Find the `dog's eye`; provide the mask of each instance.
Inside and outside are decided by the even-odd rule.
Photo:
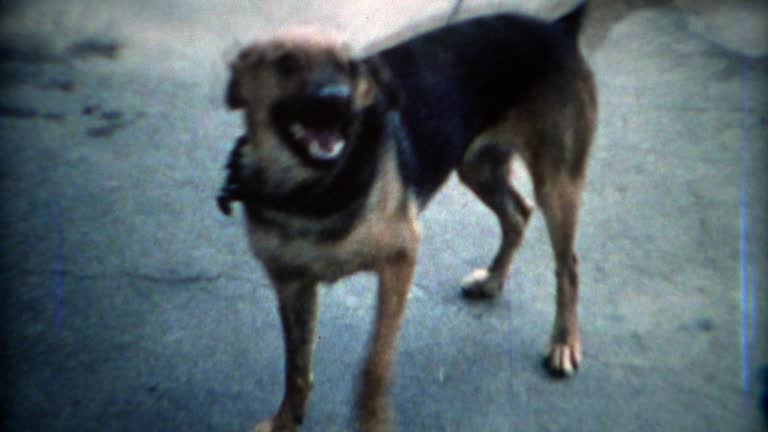
[[[333,65],[336,70],[340,72],[349,72],[350,68],[349,67],[349,62],[347,62],[339,58],[334,58],[333,61]]]
[[[356,62],[349,62],[346,66],[350,76],[354,78],[358,77],[360,75],[361,69],[358,63]]]
[[[274,59],[273,64],[276,70],[281,76],[285,77],[289,77],[294,75],[298,73],[301,69],[301,60],[295,55],[291,53],[283,53]]]

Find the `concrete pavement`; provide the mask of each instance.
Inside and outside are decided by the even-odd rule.
[[[282,349],[274,298],[258,265],[248,255],[239,217],[227,219],[218,213],[214,201],[226,153],[241,130],[238,117],[222,107],[226,60],[241,44],[290,23],[321,23],[361,46],[423,17],[450,11],[452,1],[166,1],[33,0],[0,2],[0,143],[1,147],[0,280],[4,321],[3,429],[11,431],[243,431],[276,409],[282,390]],[[392,392],[402,431],[760,431],[766,426],[756,405],[761,388],[758,371],[768,358],[766,335],[766,199],[768,50],[762,45],[768,14],[762,1],[595,1],[584,33],[584,46],[596,72],[600,94],[600,125],[592,156],[577,245],[580,258],[585,364],[574,380],[553,382],[540,369],[553,313],[553,264],[543,221],[535,213],[502,297],[491,303],[467,303],[458,297],[458,281],[470,270],[487,262],[495,249],[498,230],[493,216],[453,179],[422,217],[424,242],[402,336]],[[353,388],[370,327],[375,290],[373,277],[359,274],[322,291],[314,387],[303,431],[349,431]],[[551,17],[571,6],[569,1],[465,1],[466,7],[516,9]],[[529,190],[527,177],[515,178]]]

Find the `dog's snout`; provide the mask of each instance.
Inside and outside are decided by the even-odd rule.
[[[331,116],[331,117],[348,114],[352,105],[352,90],[348,84],[334,80],[330,82],[326,80],[318,83],[307,88],[301,103],[304,110],[316,113],[312,116],[319,118],[326,116]]]

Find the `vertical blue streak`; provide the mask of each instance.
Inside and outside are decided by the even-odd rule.
[[[741,164],[741,182],[740,205],[741,216],[740,251],[741,310],[742,318],[741,340],[742,356],[742,389],[746,394],[749,390],[749,326],[750,317],[748,300],[749,296],[750,274],[749,270],[748,217],[748,194],[747,175],[749,155],[749,134],[747,125],[748,107],[747,101],[748,91],[749,64],[745,59],[744,68],[744,74],[742,82],[742,110],[743,114],[742,121]]]
[[[61,223],[61,211],[60,206],[58,203],[54,205],[55,230],[54,234],[56,237],[56,249],[54,267],[55,293],[55,322],[56,330],[60,332],[62,323],[63,280],[62,276],[63,268],[62,234]]]

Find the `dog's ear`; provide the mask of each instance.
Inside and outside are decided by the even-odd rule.
[[[245,100],[242,94],[238,79],[237,74],[233,67],[231,70],[231,75],[227,87],[225,97],[225,101],[228,107],[232,110],[240,109],[245,107]]]
[[[230,62],[230,78],[226,89],[225,98],[225,102],[230,109],[234,110],[244,108],[246,104],[246,99],[243,93],[240,81],[240,75],[245,70],[253,67],[259,63],[263,57],[262,48],[258,45],[252,45],[252,46],[242,49],[234,60]]]
[[[391,74],[386,64],[377,56],[373,56],[355,63],[356,72],[359,76],[356,91],[356,98],[360,106],[367,106],[375,102],[377,97],[382,98],[386,109],[399,109],[402,99],[400,89]]]

